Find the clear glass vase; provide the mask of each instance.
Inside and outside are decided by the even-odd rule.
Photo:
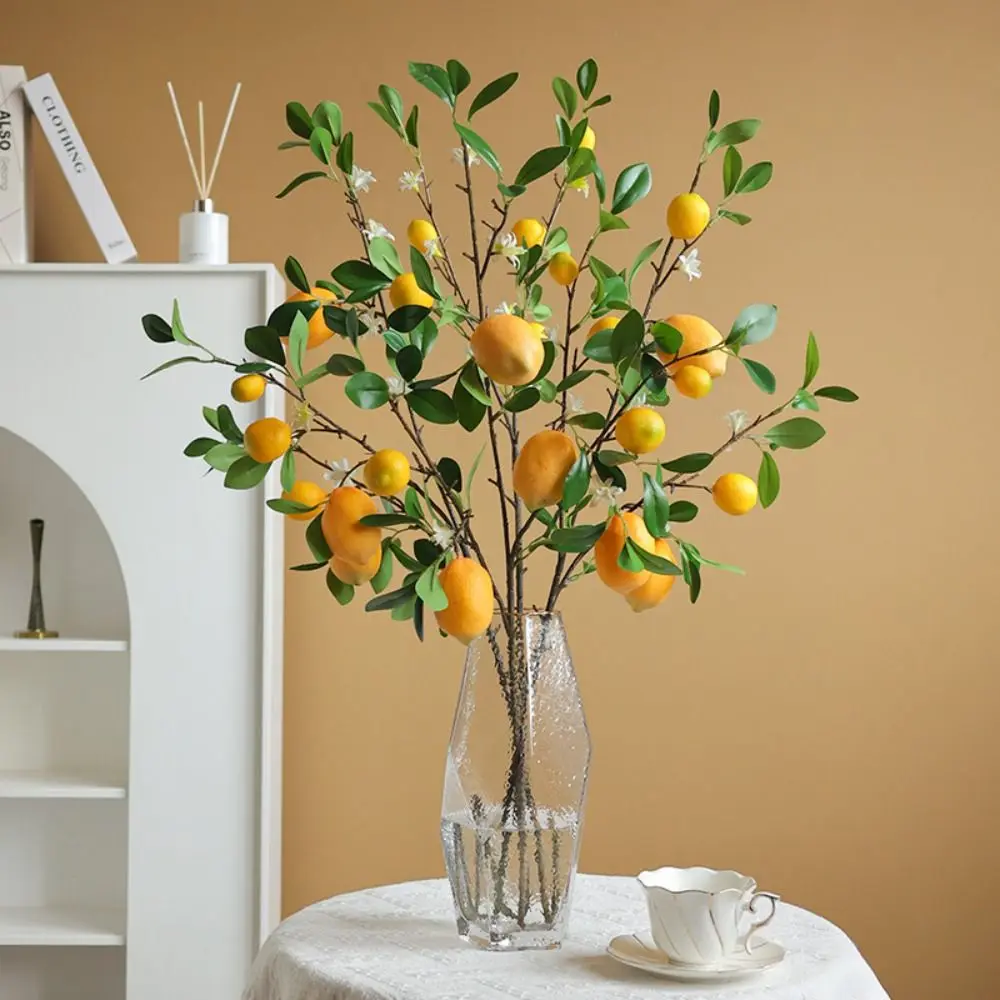
[[[573,881],[577,866],[591,744],[562,619],[558,613],[528,613],[515,620],[509,630],[501,620],[469,646],[447,757],[443,800],[441,834],[460,936],[490,950],[546,949],[559,947],[566,929]]]

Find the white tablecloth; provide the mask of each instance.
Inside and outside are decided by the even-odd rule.
[[[887,1000],[887,995],[851,941],[835,926],[808,911],[783,903],[763,936],[781,943],[789,952],[780,966],[752,978],[708,987],[674,983],[622,966],[604,953],[611,937],[648,927],[643,894],[632,878],[580,875],[575,888],[568,936],[560,951],[488,953],[457,939],[449,889],[444,880],[405,883],[336,897],[303,910],[285,921],[264,945],[255,962],[244,1000],[581,1000],[641,1000],[645,998],[755,1000]]]

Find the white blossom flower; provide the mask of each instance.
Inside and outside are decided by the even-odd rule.
[[[382,319],[373,308],[369,307],[360,313],[359,318],[366,328],[365,332],[360,336],[364,337],[376,335],[381,335],[385,330],[385,326]]]
[[[303,401],[296,405],[291,424],[293,431],[308,429],[312,416],[310,408],[307,402]]]
[[[514,314],[514,306],[506,301],[502,301],[493,311],[494,314],[499,315],[507,315]]]
[[[647,401],[647,394],[645,390],[640,390],[629,402],[626,409],[629,410],[645,406]]]
[[[367,193],[372,183],[377,182],[373,173],[354,164],[351,171],[350,180],[351,187],[357,192]]]
[[[433,542],[440,548],[445,551],[451,547],[454,539],[454,531],[446,526],[440,524],[435,526],[431,537]]]
[[[595,490],[589,505],[591,507],[598,507],[602,505],[609,506],[613,506],[617,504],[617,499],[624,492],[622,488],[606,483],[601,483]]]
[[[511,265],[517,266],[519,256],[524,253],[524,249],[519,245],[516,237],[513,232],[503,234],[494,244],[494,253],[504,256]]]
[[[582,178],[578,180],[569,182],[569,186],[579,192],[585,199],[589,199],[590,189],[589,181],[585,178]]]
[[[462,147],[455,147],[452,151],[453,160],[460,164],[464,164],[465,160],[465,154]],[[468,162],[470,167],[475,166],[482,162],[479,156],[470,148],[468,151]]]
[[[567,392],[567,405],[570,412],[575,414],[584,412],[585,405],[583,399],[577,396],[571,392]]]
[[[688,278],[689,282],[694,279],[698,279],[702,276],[701,267],[702,263],[699,258],[699,249],[696,247],[691,249],[688,254],[680,254],[678,258],[680,265],[680,269]]]
[[[749,424],[749,416],[747,412],[743,410],[735,410],[725,414],[725,419],[729,425],[732,434],[735,435],[743,431]]]
[[[352,468],[356,464],[346,457],[341,459],[331,461],[329,470],[323,474],[323,479],[330,482],[335,486],[341,486],[349,483],[353,481]]]
[[[421,171],[404,171],[398,180],[399,188],[400,191],[408,191],[419,192],[421,185],[423,176]]]
[[[395,241],[395,237],[385,226],[373,219],[369,217],[364,233],[369,240],[382,237],[391,241]]]
[[[439,238],[434,238],[423,240],[423,256],[428,260],[441,255],[439,243]]]
[[[545,327],[545,337],[550,340],[553,344],[558,345],[560,336],[559,329],[553,326],[553,327]]]
[[[406,387],[404,380],[400,376],[389,375],[386,380],[390,397],[395,398],[404,394]]]

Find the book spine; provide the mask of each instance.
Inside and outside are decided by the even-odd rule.
[[[0,264],[27,264],[32,258],[30,186],[28,170],[30,130],[22,87],[27,78],[22,67],[0,66]]]
[[[108,262],[114,264],[134,260],[136,252],[122,221],[50,74],[46,74],[29,81],[24,85],[24,92],[86,219]]]

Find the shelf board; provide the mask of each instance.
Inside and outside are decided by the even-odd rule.
[[[0,908],[0,947],[115,947],[125,944],[124,915],[123,911],[57,907],[31,908]]]
[[[0,637],[0,652],[124,652],[128,650],[128,642],[123,640],[64,638],[46,639],[20,639],[12,637]]]
[[[0,770],[0,799],[125,799],[127,790],[121,782],[108,781],[92,776],[60,772],[14,771]]]

